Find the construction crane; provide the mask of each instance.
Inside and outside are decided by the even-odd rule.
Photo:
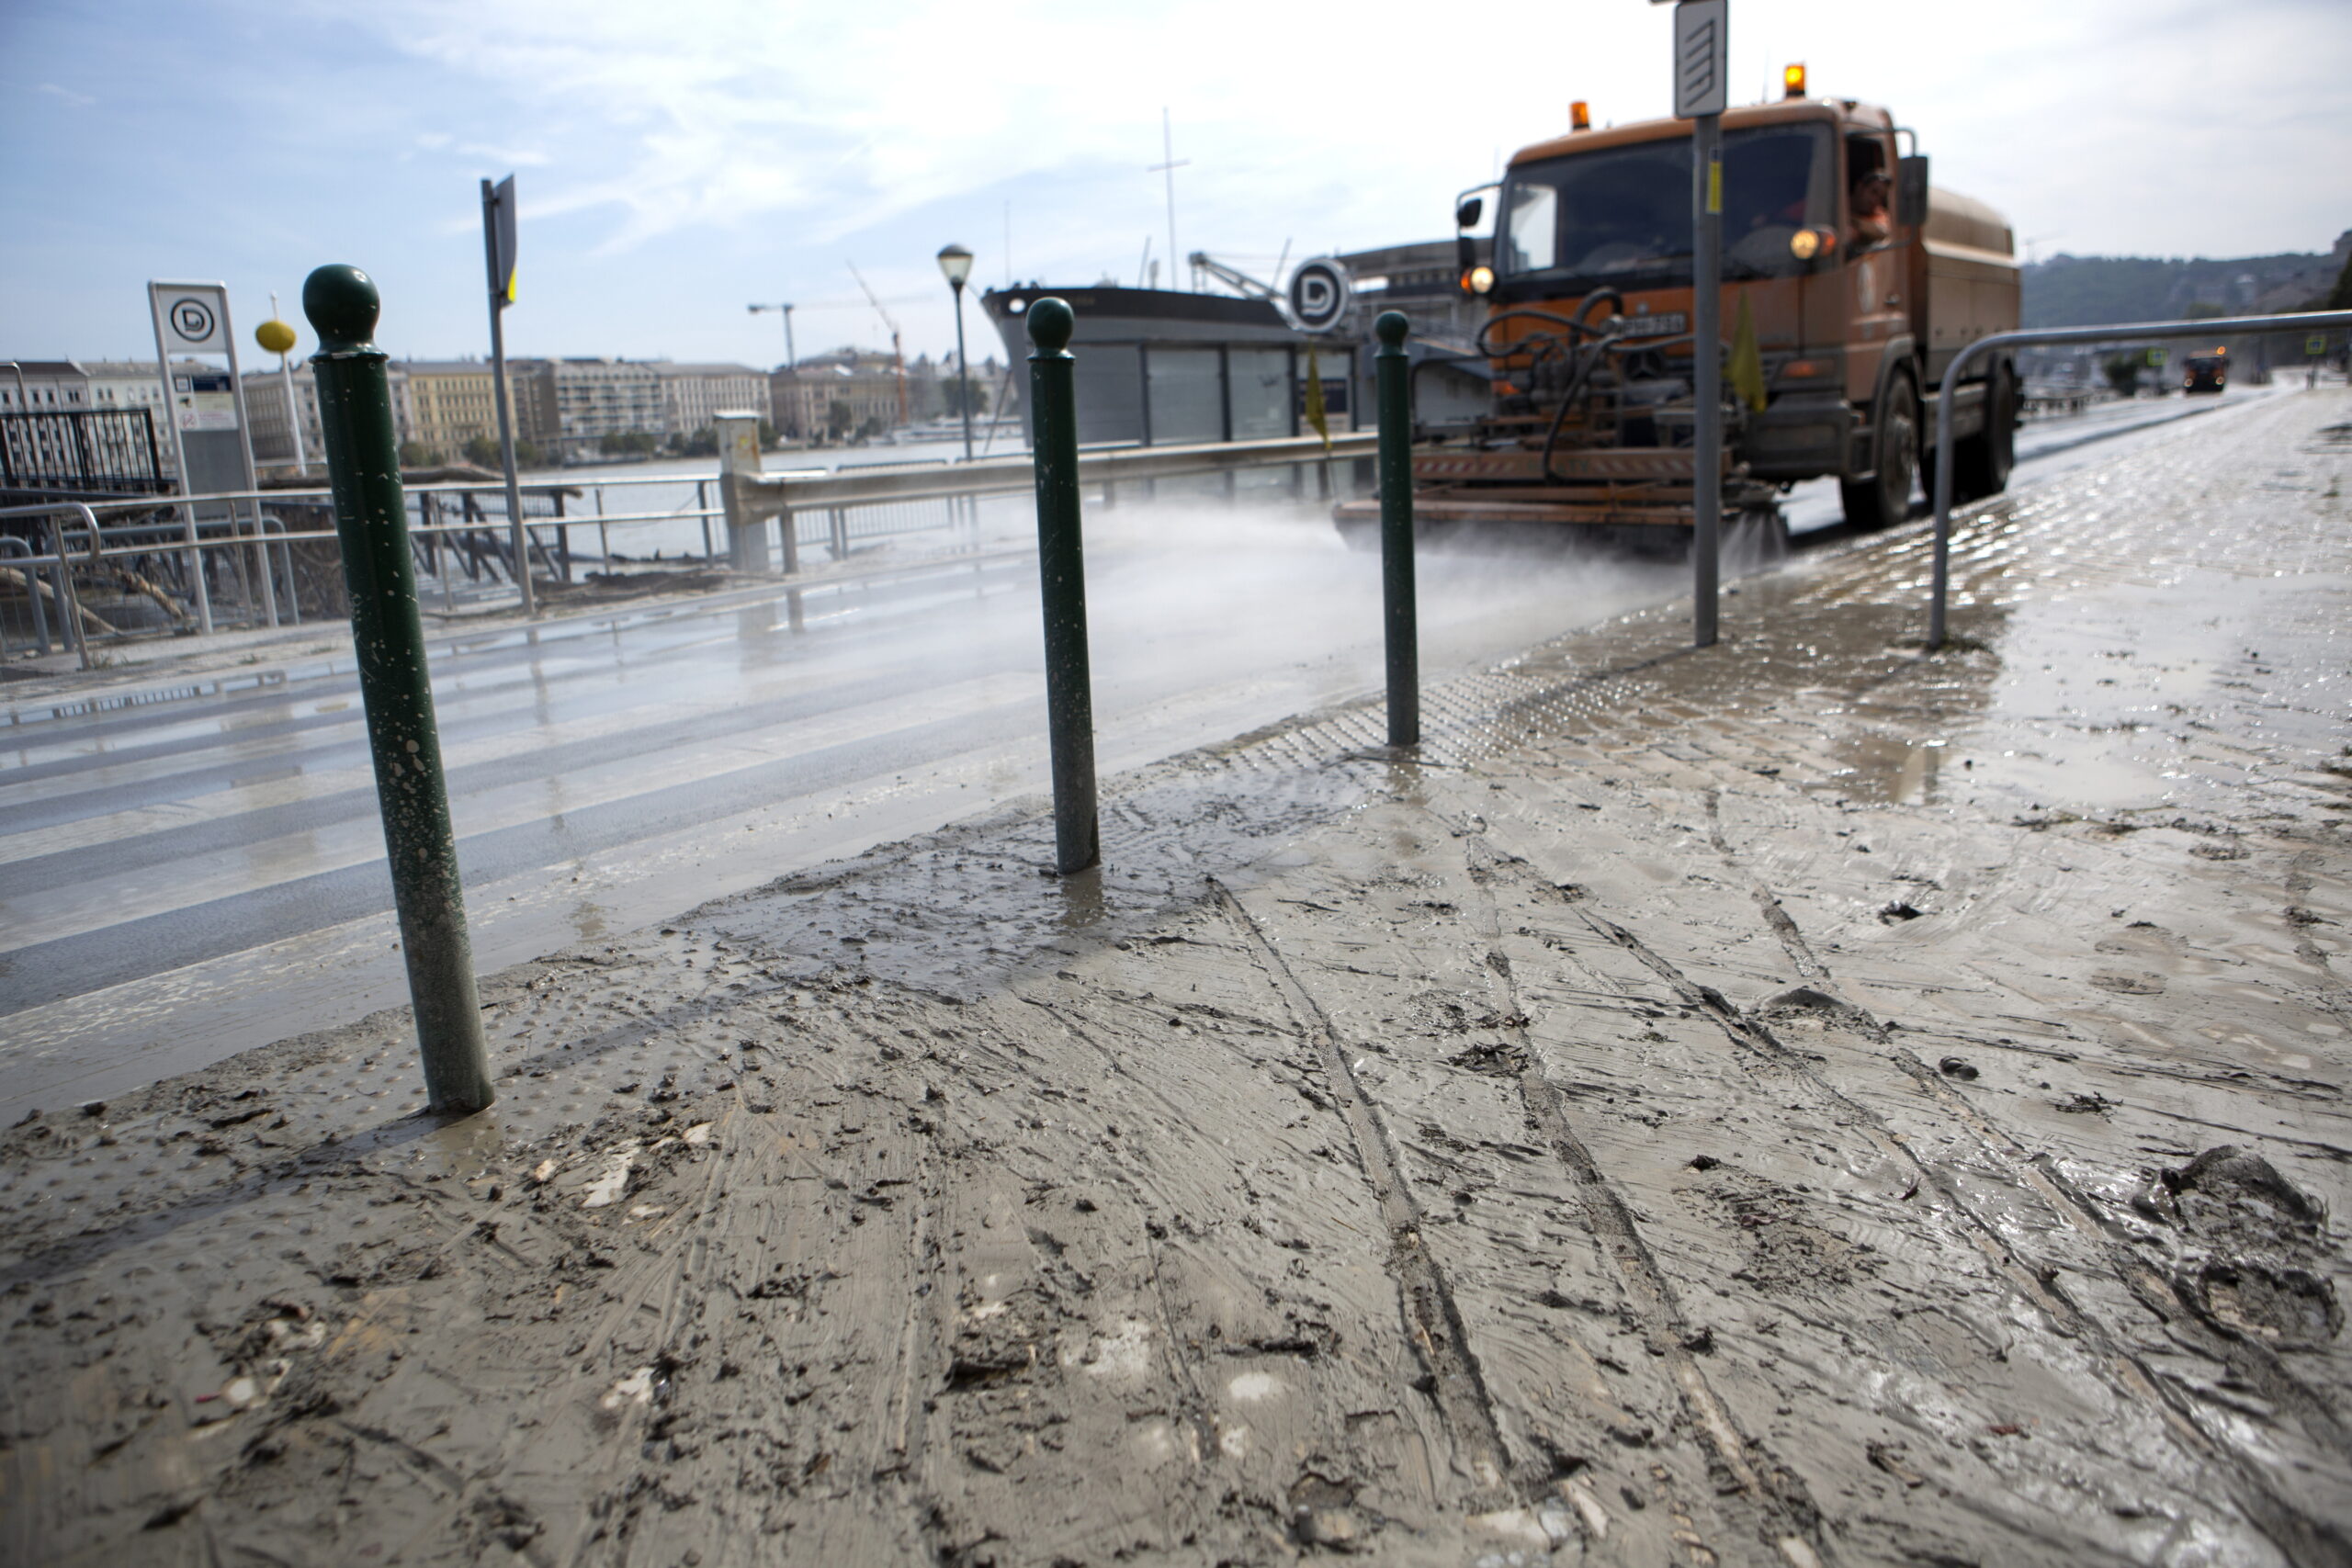
[[[881,300],[853,263],[847,263],[849,270],[889,332],[893,351],[900,428],[910,423],[905,366],[902,355],[900,328]]]

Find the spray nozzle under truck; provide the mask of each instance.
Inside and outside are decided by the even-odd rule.
[[[1836,475],[1849,521],[1871,528],[1904,518],[1938,398],[1956,397],[1956,494],[1996,493],[2007,483],[2019,399],[2013,363],[1998,356],[1956,389],[1944,387],[1944,368],[1967,343],[2018,325],[2018,276],[2010,228],[1984,203],[1929,187],[1926,157],[1899,155],[1900,129],[1886,110],[1849,100],[1805,98],[1792,73],[1790,97],[1723,115],[1723,294],[1725,522],[1781,529],[1776,498],[1796,480]],[[1474,418],[1416,427],[1416,519],[1435,533],[1464,524],[1689,529],[1693,520],[1691,120],[1667,118],[1571,134],[1520,150],[1494,193],[1492,267],[1477,265],[1471,238],[1487,203],[1476,194],[1458,204],[1463,288],[1484,297],[1488,310],[1474,346],[1494,376],[1489,405]],[[1377,521],[1377,502],[1352,502],[1337,509],[1343,532]]]

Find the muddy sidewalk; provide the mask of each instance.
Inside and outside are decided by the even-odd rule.
[[[1977,514],[1955,545],[1955,648],[1921,655],[1925,540],[1892,536],[1742,585],[1718,649],[1687,652],[1679,608],[1601,626],[1430,694],[1421,756],[1384,755],[1374,707],[1312,716],[1114,781],[1099,876],[1046,877],[1051,825],[1026,809],[965,822],[487,980],[501,1104],[451,1126],[423,1120],[404,1015],[270,1046],[108,1104],[44,1111],[0,1142],[0,1556],[19,1562],[1279,1563],[1330,1553],[1398,1563],[2352,1563],[2352,1448],[2343,1339],[2352,787],[2352,398],[2326,391],[2259,404]]]

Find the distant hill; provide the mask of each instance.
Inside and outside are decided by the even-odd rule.
[[[2232,259],[2055,256],[2022,268],[2022,325],[2029,327],[2095,325],[2132,321],[2180,320],[2194,314],[2267,313],[2300,308],[2330,291],[2352,254],[2352,230],[2339,236],[2331,253],[2296,254]]]

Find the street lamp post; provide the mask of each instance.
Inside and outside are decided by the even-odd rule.
[[[749,312],[754,314],[768,311],[781,312],[786,344],[786,359],[785,367],[787,378],[797,382],[797,354],[794,344],[792,322],[792,314],[796,307],[792,302],[768,304],[753,303],[748,306]],[[797,427],[789,433],[797,437],[801,434]],[[783,428],[782,420],[775,422],[780,433]]]
[[[951,287],[955,301],[964,452],[967,462],[973,460],[972,424],[972,390],[966,351],[962,296],[975,261],[971,251],[953,243],[937,253],[938,265]]]

